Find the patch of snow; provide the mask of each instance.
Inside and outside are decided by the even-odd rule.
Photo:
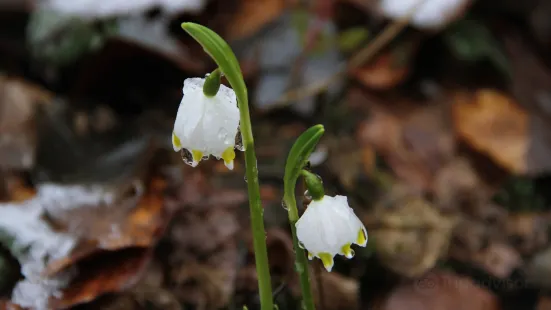
[[[197,12],[202,10],[206,4],[207,0],[115,0],[42,0],[40,4],[44,9],[51,10],[64,14],[95,18],[111,17],[119,15],[124,15],[140,13],[158,6],[164,11],[168,13],[189,12]]]
[[[50,278],[46,278],[42,275],[49,262],[69,256],[77,244],[79,238],[60,232],[55,232],[44,218],[45,214],[59,213],[78,208],[109,204],[115,200],[114,195],[106,191],[104,187],[93,185],[88,186],[45,184],[38,187],[38,193],[34,198],[18,204],[12,203],[0,204],[0,237],[19,261],[24,279],[17,283],[12,294],[12,302],[24,307],[37,310],[48,309],[49,298],[58,297],[61,291],[70,281],[76,271],[72,270],[60,273]]]

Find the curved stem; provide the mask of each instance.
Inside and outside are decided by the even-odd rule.
[[[285,189],[284,203],[285,203],[288,209],[288,218],[290,223],[296,260],[295,267],[299,275],[304,307],[305,310],[315,310],[313,295],[312,294],[309,275],[308,262],[305,251],[300,247],[296,233],[296,229],[295,225],[299,218],[295,195],[294,189]]]
[[[245,160],[251,221],[255,259],[258,280],[260,301],[262,310],[273,310],[272,290],[266,242],[266,235],[264,226],[263,209],[261,202],[259,187],[257,163],[254,146],[254,142],[248,104],[248,98],[246,89],[241,91],[236,91],[240,113],[240,124],[243,143],[245,150]]]

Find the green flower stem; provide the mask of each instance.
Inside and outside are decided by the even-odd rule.
[[[288,211],[288,219],[289,219],[295,253],[295,267],[299,275],[304,307],[305,310],[314,310],[315,308],[310,282],[308,265],[308,260],[305,251],[299,245],[295,225],[299,218],[294,188],[285,190],[284,203],[286,204]]]
[[[262,310],[273,310],[272,289],[270,272],[269,267],[263,214],[264,212],[261,202],[258,175],[257,161],[255,153],[253,136],[248,103],[247,91],[236,91],[240,113],[240,125],[243,142],[245,149],[245,159],[249,201],[251,217],[251,222],[255,255],[256,268],[258,277],[259,293]]]
[[[201,44],[204,49],[218,65],[220,69],[234,90],[237,98],[240,112],[240,121],[241,131],[245,153],[246,177],[248,181],[248,190],[251,218],[251,223],[256,266],[259,286],[259,293],[262,310],[274,310],[272,296],[271,279],[269,269],[263,214],[263,208],[261,203],[258,176],[257,162],[254,147],[254,142],[249,110],[247,88],[243,78],[239,63],[230,46],[217,34],[208,28],[198,24],[190,23],[183,23],[182,28]]]

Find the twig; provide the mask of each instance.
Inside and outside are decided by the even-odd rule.
[[[419,2],[410,10],[406,16],[395,21],[384,29],[382,33],[377,36],[370,44],[361,50],[351,59],[347,65],[339,69],[337,73],[327,78],[303,87],[291,90],[282,95],[283,96],[273,104],[268,107],[267,110],[291,104],[305,98],[316,95],[326,89],[331,84],[341,78],[345,77],[347,72],[360,66],[369,60],[375,55],[393,39],[408,25],[411,18],[417,9],[422,3],[423,5],[426,0]]]

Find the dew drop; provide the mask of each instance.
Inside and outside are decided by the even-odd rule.
[[[219,129],[218,134],[218,138],[225,141],[228,139],[228,135],[229,135],[228,131],[223,127]]]
[[[208,160],[209,159],[209,155],[204,155],[202,158],[202,160]]]
[[[355,253],[355,252],[352,248],[350,252],[351,257],[354,257]]]
[[[289,208],[287,204],[286,204],[284,200],[282,200],[281,204],[283,208],[283,209],[288,210],[289,210]]]
[[[305,249],[304,244],[303,243],[299,241],[298,244],[299,248],[304,249]]]
[[[241,131],[239,127],[237,133],[235,137],[235,148],[239,150],[240,151],[245,151],[245,146],[244,148],[243,141]]]
[[[191,166],[193,163],[193,158],[192,153],[188,150],[186,149],[182,149],[181,152],[181,156],[184,162],[185,163]]]
[[[301,263],[296,262],[294,266],[295,267],[295,271],[299,273],[305,272],[304,271],[304,265]]]
[[[304,198],[310,200],[312,200],[312,197],[309,191],[307,189],[304,193]]]

